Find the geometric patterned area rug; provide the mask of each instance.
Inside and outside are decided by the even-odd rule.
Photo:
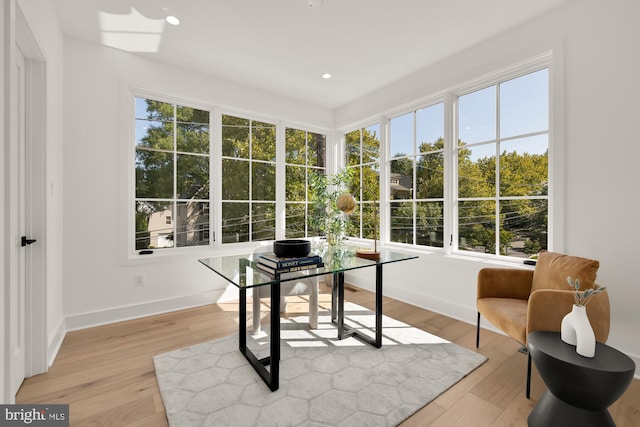
[[[383,320],[383,347],[377,349],[354,338],[338,340],[336,328],[330,323],[329,312],[320,312],[318,329],[310,329],[305,316],[281,320],[281,343],[280,388],[274,392],[270,390],[238,350],[238,336],[234,335],[155,356],[154,361],[157,379],[170,427],[210,426],[396,426],[486,361],[484,356],[385,316]],[[369,333],[374,326],[374,313],[354,304],[345,304],[345,324]],[[268,356],[268,332],[256,338],[247,333],[248,344],[259,358]]]

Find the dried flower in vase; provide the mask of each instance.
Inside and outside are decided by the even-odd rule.
[[[605,290],[607,287],[601,287],[590,289],[584,291],[580,291],[580,283],[579,279],[572,280],[571,276],[567,277],[567,281],[570,286],[574,292],[575,304],[579,306],[586,306],[591,297]]]

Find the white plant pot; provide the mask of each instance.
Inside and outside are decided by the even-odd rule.
[[[573,310],[563,318],[561,324],[561,339],[568,344],[576,346],[576,352],[582,356],[591,358],[595,356],[595,352],[596,342],[594,333],[588,318],[585,306],[573,304]]]

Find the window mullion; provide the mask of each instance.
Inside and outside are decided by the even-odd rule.
[[[495,180],[495,254],[500,256],[500,231],[501,227],[500,220],[501,219],[500,214],[500,84],[496,84],[496,130],[495,175],[496,179]]]
[[[412,232],[413,230],[412,244],[415,245],[417,244],[417,210],[418,206],[417,201],[417,173],[418,159],[417,159],[419,151],[417,144],[417,124],[416,111],[413,111],[412,116],[412,134],[413,156],[412,158],[413,162],[413,166],[412,171],[413,175],[412,179],[413,185],[413,194],[411,194],[412,202]]]
[[[172,208],[173,214],[172,222],[173,234],[173,246],[175,249],[178,239],[178,222],[177,217],[178,213],[177,200],[178,196],[177,193],[177,179],[178,175],[177,171],[178,167],[177,142],[177,104],[173,104],[173,210]]]
[[[458,103],[457,98],[450,92],[445,95],[444,122],[444,154],[445,158],[444,185],[444,222],[443,245],[446,253],[450,253],[457,247],[458,235],[458,198],[459,198],[457,181],[458,177],[458,157],[457,144],[458,132],[457,107]]]

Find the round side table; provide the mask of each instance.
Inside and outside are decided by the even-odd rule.
[[[556,426],[616,426],[607,408],[622,395],[632,380],[635,370],[635,364],[629,357],[617,350],[599,342],[596,343],[595,357],[587,358],[577,354],[574,347],[561,340],[559,332],[538,331],[528,334],[528,347],[532,358],[544,382],[548,388],[536,405],[528,417],[528,425],[549,427]]]

